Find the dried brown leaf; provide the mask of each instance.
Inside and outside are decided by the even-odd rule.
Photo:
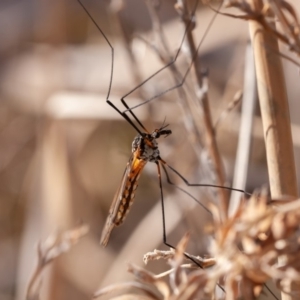
[[[155,249],[153,252],[148,252],[144,255],[143,260],[146,265],[149,261],[162,259],[167,260],[173,258],[175,254],[175,250],[174,249],[166,250],[168,251],[160,250]]]
[[[142,283],[133,281],[132,282],[128,282],[110,285],[95,292],[93,296],[93,300],[101,296],[115,292],[123,292],[128,289],[135,288],[143,292],[147,295],[152,299],[159,300],[164,298],[152,287]]]

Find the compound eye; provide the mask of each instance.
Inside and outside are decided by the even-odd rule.
[[[159,137],[159,134],[158,129],[154,129],[156,130],[152,132],[152,135],[151,133],[152,138],[157,139],[155,138]]]

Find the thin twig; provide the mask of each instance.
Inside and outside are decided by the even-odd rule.
[[[195,120],[193,116],[193,111],[188,103],[188,99],[184,90],[181,86],[176,89],[178,96],[178,103],[180,108],[183,112],[185,126],[192,145],[195,149],[196,154],[200,152],[202,147],[201,134],[201,130],[198,129]],[[161,50],[158,45],[153,45],[152,47],[158,55],[163,64],[174,62],[174,59],[166,41],[157,10],[152,0],[147,0],[146,2],[152,22],[153,26],[153,31],[155,35],[155,39],[159,45],[163,45]],[[179,71],[174,63],[170,65],[170,70],[174,81],[176,85],[180,85],[184,80]],[[186,25],[190,27],[190,24]]]
[[[212,122],[210,109],[208,95],[207,77],[201,72],[200,61],[198,57],[198,50],[195,45],[194,39],[192,33],[191,28],[187,33],[187,45],[189,49],[189,54],[190,58],[194,65],[194,71],[196,78],[196,88],[197,104],[198,110],[203,120],[205,131],[205,146],[208,151],[213,164],[214,169],[216,174],[216,184],[224,187],[225,181],[225,176],[224,169],[215,138],[215,134]],[[185,0],[178,0],[176,6],[177,10],[181,17],[183,23],[184,23],[186,27],[190,19],[188,8]],[[228,206],[228,193],[223,189],[218,189],[220,205],[221,205],[223,212],[222,219],[225,220],[226,218]]]

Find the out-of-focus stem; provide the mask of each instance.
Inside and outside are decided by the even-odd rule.
[[[191,142],[196,153],[199,153],[203,147],[201,139],[201,133],[197,125],[191,108],[188,102],[185,91],[180,87],[176,89],[178,96],[178,104],[183,113],[184,119],[184,124],[188,133],[189,138]],[[154,37],[157,41],[156,45],[161,45],[161,47],[157,46],[156,51],[159,57],[164,64],[167,64],[174,59],[172,55],[165,37],[157,11],[154,4],[152,0],[148,0],[144,2],[146,2],[152,22]],[[181,74],[175,64],[171,64],[169,67],[173,78],[176,85],[179,85],[183,80]]]
[[[292,141],[289,112],[286,89],[283,71],[280,57],[274,52],[278,52],[278,45],[277,38],[273,35],[265,31],[263,27],[256,21],[250,21],[250,31],[254,52],[256,70],[257,84],[262,118],[267,158],[271,194],[272,198],[279,198],[285,195],[293,196],[297,197],[297,191],[296,176]],[[252,6],[257,11],[262,10],[263,4],[261,0],[252,0]],[[292,296],[282,293],[282,300],[299,299]],[[299,290],[299,287],[291,287],[291,291]],[[278,262],[283,264],[283,261]]]
[[[192,33],[192,28],[188,27],[189,23],[189,13],[187,5],[185,0],[178,0],[177,5],[178,11],[181,12],[181,16],[182,20],[187,28],[191,28],[187,32],[187,45],[189,50],[189,54],[194,66],[194,71],[196,79],[196,84],[197,106],[203,120],[205,140],[205,145],[212,161],[216,176],[216,185],[224,186],[225,181],[225,177],[224,170],[221,158],[219,152],[215,137],[215,134],[212,122],[209,102],[208,95],[208,89],[205,78],[203,78],[200,61],[197,54],[197,50]],[[222,219],[225,220],[226,218],[228,206],[228,194],[226,190],[222,189],[218,189],[219,199],[221,207]]]
[[[240,129],[239,134],[237,151],[235,165],[233,183],[233,187],[241,189],[245,189],[248,171],[249,160],[250,150],[252,135],[252,128],[257,95],[256,86],[255,68],[254,65],[253,50],[250,44],[249,44],[246,51],[245,60],[244,82],[243,95]],[[241,194],[236,192],[232,192],[231,195],[229,207],[229,216],[233,216],[239,206],[241,198]]]

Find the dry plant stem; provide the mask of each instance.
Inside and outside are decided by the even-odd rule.
[[[278,198],[285,195],[288,195],[297,197],[297,189],[295,168],[290,123],[289,112],[284,77],[280,57],[269,48],[277,50],[278,46],[276,38],[266,33],[260,25],[254,21],[250,21],[250,30],[254,50],[257,81],[265,138],[269,173],[272,198]],[[261,5],[261,0],[252,0],[254,5]]]
[[[152,0],[146,0],[145,2],[149,11],[150,16],[152,21],[153,31],[155,35],[156,43],[157,45],[161,45],[163,49],[159,49],[158,46],[151,45],[164,65],[174,60],[165,38],[159,17],[156,10],[155,5]],[[181,87],[176,90],[178,94],[178,103],[180,108],[183,112],[184,119],[184,123],[190,139],[196,153],[200,153],[202,147],[201,136],[200,132],[197,127],[193,114],[184,91]],[[183,79],[175,64],[170,64],[170,70],[176,85],[180,84]]]
[[[37,256],[38,260],[37,265],[30,279],[27,287],[26,296],[26,300],[39,300],[39,295],[41,283],[41,274],[50,263],[53,263],[57,257],[71,249],[71,247],[75,245],[81,237],[85,235],[88,231],[88,226],[84,225],[80,225],[72,229],[59,234],[55,234],[51,236],[44,242],[38,244],[37,251]]]
[[[235,165],[233,183],[233,187],[237,187],[241,189],[245,189],[246,182],[247,178],[249,159],[251,142],[252,136],[252,127],[256,102],[257,93],[256,86],[255,68],[254,66],[253,49],[249,43],[246,50],[245,60],[244,87],[242,106],[241,119],[238,143]],[[229,216],[234,215],[236,211],[240,204],[241,197],[240,193],[233,192],[231,195],[229,207]]]
[[[225,178],[224,169],[218,148],[215,137],[215,133],[212,122],[207,89],[206,81],[201,72],[201,67],[192,33],[192,28],[187,33],[187,45],[189,49],[189,53],[191,61],[194,61],[194,70],[196,78],[196,87],[197,103],[202,113],[205,135],[205,145],[208,150],[210,157],[212,160],[216,175],[216,185],[224,186],[225,182]],[[221,215],[222,221],[226,219],[228,207],[228,194],[226,190],[222,189],[218,189],[220,205],[221,205],[222,217]],[[183,23],[188,26],[190,18],[188,8],[185,0],[178,0],[177,3],[178,11],[180,12]]]
[[[245,13],[244,15],[235,15],[224,13],[220,14],[225,15],[236,18],[247,20],[254,20],[261,24],[264,29],[271,34],[277,37],[281,41],[287,45],[288,45],[290,50],[297,53],[299,56],[300,52],[300,48],[299,29],[300,27],[296,13],[293,7],[286,1],[275,0],[271,0],[265,1],[261,7],[251,7],[248,2],[248,0],[241,0],[237,1],[233,0],[229,0],[225,2],[225,6],[231,7],[235,7],[239,9]],[[276,29],[274,25],[274,20],[277,20],[281,23],[282,31]],[[273,13],[273,21],[269,18]]]
[[[250,21],[250,31],[254,52],[258,90],[264,131],[269,176],[271,193],[272,198],[280,198],[281,196],[288,195],[297,197],[297,189],[295,168],[288,106],[285,83],[280,57],[272,51],[268,50],[269,48],[278,50],[278,44],[275,36],[267,33],[261,25],[255,21]],[[251,0],[254,9],[258,10],[262,8],[263,4],[261,0]],[[282,293],[282,300],[297,299],[286,294]],[[293,291],[299,290],[299,287],[293,287]]]
[[[280,0],[273,0],[269,2],[280,23],[283,27],[284,31],[288,36],[289,42],[293,44],[293,47],[291,47],[299,50],[300,49],[299,36],[299,31],[298,33],[299,27],[297,31],[292,30],[296,28],[294,26],[290,26],[290,24],[288,20],[283,12],[283,8],[284,8]],[[293,15],[294,19],[293,21],[299,26],[298,22],[296,15]],[[288,2],[287,5],[289,5]]]
[[[36,299],[40,299],[38,297],[39,289],[38,284],[39,286],[38,279],[39,279],[44,267],[42,265],[38,264],[32,275],[28,284],[27,290],[26,293],[26,300]]]

